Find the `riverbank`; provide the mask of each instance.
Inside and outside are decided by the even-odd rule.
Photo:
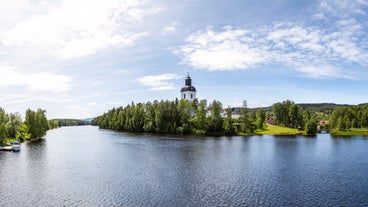
[[[331,135],[336,136],[368,136],[368,129],[357,129],[353,128],[353,129],[343,131],[337,130],[332,130],[330,133]]]

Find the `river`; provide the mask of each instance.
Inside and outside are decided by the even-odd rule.
[[[118,133],[90,126],[66,127],[48,131],[46,136],[42,140],[23,143],[21,153],[0,152],[0,206],[368,206],[368,139],[363,137],[343,138],[333,138],[328,134],[321,134],[314,138],[298,137],[251,136],[247,137],[194,137],[166,136]]]

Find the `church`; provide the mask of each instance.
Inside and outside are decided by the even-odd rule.
[[[195,87],[191,85],[191,79],[188,72],[188,74],[185,80],[185,86],[181,88],[181,99],[189,100],[192,101],[196,99],[196,91]]]

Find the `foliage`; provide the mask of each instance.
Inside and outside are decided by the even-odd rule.
[[[28,132],[29,130],[26,124],[25,123],[21,123],[21,124],[18,131],[17,130],[17,134],[16,136],[18,140],[22,142],[27,139],[30,139],[31,136],[30,135]]]
[[[342,131],[349,130],[352,128],[358,128],[363,129],[368,127],[368,105],[359,105],[357,106],[341,107],[337,107],[332,113],[329,120],[331,129],[337,130],[338,131]]]
[[[6,143],[4,143],[6,138],[8,137],[8,132],[6,127],[4,123],[0,123],[0,146],[2,146]]]
[[[222,127],[223,123],[223,119],[221,116],[222,105],[221,102],[214,100],[210,106],[209,106],[211,113],[209,117],[208,118],[208,130],[206,130],[210,133],[219,134],[217,133],[222,133],[223,129]]]
[[[46,111],[41,109],[36,110],[38,111],[33,111],[29,109],[26,110],[25,124],[26,124],[28,128],[28,132],[30,133],[30,138],[33,139],[40,138],[46,135],[46,131],[49,129],[48,126],[48,122],[46,116]]]
[[[4,142],[15,141],[17,140],[22,142],[27,139],[31,139],[38,138],[44,136],[49,128],[50,121],[47,120],[46,115],[46,111],[41,109],[34,111],[27,109],[26,114],[25,120],[23,123],[20,113],[16,112],[7,114],[4,109],[0,107],[0,145],[7,144]]]
[[[235,119],[232,117],[234,110],[230,108],[223,110],[221,102],[213,101],[207,108],[207,100],[202,100],[198,101],[178,100],[174,101],[157,101],[137,104],[133,103],[124,107],[115,108],[94,119],[91,123],[105,129],[110,129],[118,131],[181,134],[193,133],[196,134],[231,134],[240,132],[246,134],[259,134],[266,133],[297,134],[304,133],[299,130],[305,129],[306,134],[315,134],[317,131],[317,125],[320,129],[324,129],[347,130],[354,128],[368,128],[368,105],[347,106],[339,107],[338,105],[324,104],[306,104],[300,105],[288,100],[273,104],[271,113],[267,107],[256,110],[246,108],[246,101],[240,111],[240,117]],[[285,130],[277,131],[272,131],[274,126],[270,125],[266,126],[264,123],[266,117],[273,117],[277,125],[286,127]],[[318,121],[329,119],[330,123],[326,125],[318,126]],[[288,131],[290,126],[293,131]],[[312,111],[317,108],[320,111]],[[324,107],[327,111],[323,111]]]
[[[53,119],[49,120],[49,128],[51,129],[66,126],[76,126],[89,125],[90,123],[89,121],[77,119]]]
[[[234,134],[235,132],[235,130],[232,123],[232,111],[230,107],[229,106],[226,110],[226,118],[224,122],[223,121],[224,125],[223,127],[224,129],[224,133],[227,134]]]
[[[21,115],[18,113],[10,113],[8,117],[8,121],[6,125],[7,126],[8,134],[10,138],[16,138],[17,132],[18,132],[20,127],[21,127],[22,122]]]
[[[309,135],[316,135],[317,133],[317,125],[316,123],[317,121],[313,119],[312,119],[308,121],[307,122],[305,128],[306,134]]]
[[[206,100],[201,100],[198,105],[197,112],[196,110],[196,115],[194,121],[196,129],[201,130],[203,131],[207,129],[206,122],[206,116],[207,104]]]
[[[272,108],[273,108],[273,114],[277,124],[288,127],[295,128],[303,128],[305,123],[310,120],[310,116],[303,116],[306,115],[301,106],[300,106],[289,100],[288,100],[281,103],[279,102],[274,104]]]
[[[263,129],[263,124],[266,117],[266,114],[263,109],[258,109],[256,113],[256,123],[257,129]]]
[[[220,102],[214,101],[209,108],[206,107],[206,100],[202,100],[198,102],[194,102],[186,100],[176,100],[174,101],[158,101],[135,104],[133,103],[125,107],[114,108],[101,116],[95,118],[91,123],[105,129],[110,129],[118,131],[135,132],[164,133],[169,133],[174,134],[179,133],[183,134],[192,133],[200,134],[209,133],[222,133],[223,129],[223,119],[221,115],[222,106]],[[211,115],[207,116],[207,110],[211,108]]]

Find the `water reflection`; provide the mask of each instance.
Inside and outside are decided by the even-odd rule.
[[[45,139],[35,142],[23,144],[21,153],[0,152],[0,206],[94,206],[306,206],[364,206],[368,204],[368,182],[365,178],[368,170],[368,141],[364,138],[341,139],[332,138],[327,134],[319,135],[315,138],[259,136],[241,137],[192,137],[143,135],[119,133],[101,130],[95,127],[70,127],[49,131]],[[23,195],[12,200],[14,194]]]

